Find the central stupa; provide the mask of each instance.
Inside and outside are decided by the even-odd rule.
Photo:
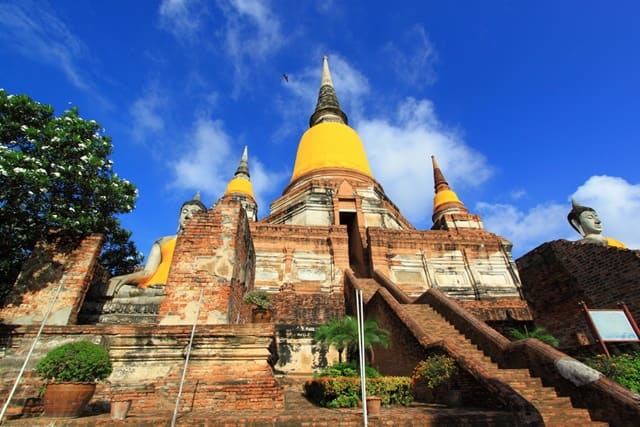
[[[323,59],[321,83],[316,107],[309,121],[309,128],[300,139],[291,179],[282,196],[271,204],[271,214],[263,221],[276,224],[315,225],[347,225],[350,229],[359,231],[363,238],[364,228],[372,226],[396,229],[413,229],[412,225],[400,214],[397,208],[386,196],[382,187],[373,177],[362,141],[356,131],[348,125],[348,117],[341,108],[333,84],[326,55]]]

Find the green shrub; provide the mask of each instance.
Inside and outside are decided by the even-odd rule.
[[[360,381],[358,377],[323,377],[307,381],[304,386],[305,394],[309,400],[321,406],[336,408],[357,406],[361,396]],[[381,403],[387,405],[409,405],[413,400],[411,377],[376,377],[367,379],[367,395],[381,397]]]
[[[458,373],[458,368],[455,361],[452,357],[445,355],[431,355],[418,363],[414,370],[412,378],[415,380],[423,378],[422,379],[426,380],[427,387],[432,389],[442,385],[451,383]]]
[[[381,377],[367,379],[367,394],[370,395],[380,397],[382,405],[400,405],[407,406],[414,400],[412,383],[412,379],[408,377],[398,377],[387,376]]]
[[[531,331],[528,330],[525,325],[524,332],[517,329],[511,329],[510,334],[511,338],[516,341],[531,338],[535,338],[547,344],[557,348],[559,344],[559,342],[554,336],[550,334],[542,327],[536,327]]]
[[[359,368],[355,362],[340,362],[334,364],[329,367],[318,373],[314,374],[314,377],[360,377]],[[367,378],[372,377],[380,377],[381,375],[376,369],[370,366],[365,366],[365,375]]]
[[[87,341],[80,341],[62,345],[52,350],[37,364],[36,371],[40,376],[46,380],[57,382],[91,382],[103,380],[109,376],[112,371],[112,367],[107,350],[100,346]]]
[[[255,290],[245,294],[244,299],[243,299],[245,303],[251,304],[263,309],[269,308],[270,304],[270,296],[268,292],[260,290]]]
[[[604,355],[595,356],[584,360],[584,363],[597,370],[607,377],[630,389],[632,392],[640,393],[640,352],[633,354],[622,354],[610,358]]]

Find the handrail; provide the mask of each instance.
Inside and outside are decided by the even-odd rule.
[[[55,294],[48,307],[46,314],[44,316],[37,334],[27,355],[19,373],[6,401],[5,404],[0,412],[0,424],[2,424],[3,419],[7,409],[14,394],[16,390],[24,372],[42,332],[55,303],[62,289],[63,281],[61,280],[59,284]]]
[[[201,286],[200,291],[199,300],[192,328],[190,339],[188,344],[186,356],[180,383],[173,414],[171,425],[173,427],[175,427],[183,386],[186,375],[188,365],[189,361],[192,344],[195,333],[196,327],[203,298],[203,294],[204,288]]]

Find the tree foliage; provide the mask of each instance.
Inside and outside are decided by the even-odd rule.
[[[357,357],[358,335],[358,328],[357,319],[352,316],[346,316],[340,319],[333,319],[327,324],[320,326],[316,332],[315,339],[328,345],[334,345],[338,351],[339,355],[339,362],[342,362],[343,351],[347,349],[347,360],[353,360]],[[373,358],[373,346],[378,345],[388,348],[390,343],[389,338],[389,331],[379,327],[376,321],[372,319],[369,319],[364,322],[364,344],[366,349],[370,354],[372,360]]]
[[[130,239],[130,232],[122,229],[116,215],[129,212],[133,209],[137,192],[133,184],[119,177],[112,169],[112,161],[108,159],[112,149],[111,140],[96,121],[82,119],[77,108],[68,109],[60,116],[55,116],[51,106],[38,103],[26,95],[11,95],[0,89],[0,300],[8,292],[22,264],[38,240],[46,239],[51,230],[67,235],[77,236],[90,233],[104,233],[107,239],[106,248],[102,258],[110,272],[121,272],[140,262],[141,256]]]

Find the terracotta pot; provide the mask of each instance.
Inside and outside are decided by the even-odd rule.
[[[43,399],[45,416],[52,417],[78,417],[82,412],[91,399],[95,391],[96,387],[96,383],[49,383],[46,387]]]
[[[120,401],[111,401],[111,405],[110,412],[111,418],[115,420],[122,420],[126,419],[129,410],[132,402],[131,400],[122,400]]]
[[[381,407],[381,398],[379,397],[374,396],[370,396],[366,398],[367,411],[367,415],[370,417],[377,417],[380,415]]]

